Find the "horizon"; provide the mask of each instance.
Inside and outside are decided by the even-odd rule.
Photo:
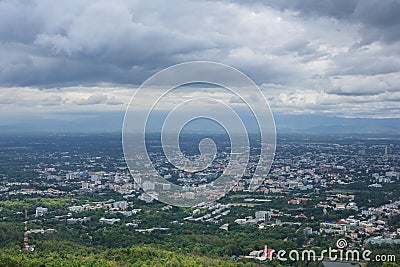
[[[274,116],[277,132],[282,133],[327,134],[331,133],[335,134],[346,133],[352,134],[356,133],[365,134],[396,134],[400,133],[400,119],[394,118],[342,118],[320,115],[280,115]],[[24,133],[36,133],[40,132],[49,133],[104,133],[111,132],[118,133],[122,131],[122,123],[125,112],[111,112],[106,114],[94,114],[88,119],[79,119],[71,121],[55,120],[37,120],[33,122],[26,119],[16,121],[7,125],[0,125],[1,134]],[[187,129],[193,133],[221,133],[214,126],[207,130],[202,126],[207,126],[207,123],[200,123],[197,125],[193,125]],[[161,131],[154,125],[159,125],[163,123],[164,113],[156,117],[156,122],[152,122],[153,127],[148,128],[150,133],[158,133]],[[256,133],[255,128],[249,127],[249,133]]]
[[[160,2],[149,4],[122,2],[68,2],[56,7],[47,1],[19,2],[2,2],[0,12],[4,21],[0,27],[1,46],[0,53],[4,57],[0,66],[0,130],[13,132],[28,131],[67,131],[111,131],[122,126],[122,117],[132,96],[144,81],[164,68],[187,61],[215,61],[235,67],[253,80],[267,99],[281,129],[315,131],[321,126],[325,132],[343,130],[367,132],[397,132],[400,118],[400,70],[398,45],[400,38],[394,29],[400,28],[400,20],[396,19],[400,4],[395,1],[379,3],[370,17],[370,10],[374,1],[355,1],[324,2],[310,1],[297,4],[291,1],[250,2],[228,1],[206,2],[187,1],[172,11],[167,3]],[[170,106],[202,94],[221,100],[225,99],[231,106],[240,107],[238,100],[213,86],[203,84],[177,90],[163,100],[158,110],[169,110]],[[159,89],[150,87],[142,103],[151,102]],[[195,16],[186,16],[187,12],[195,10]],[[248,99],[257,100],[249,91]],[[222,72],[215,72],[214,77],[222,76]],[[146,111],[137,106],[137,112]],[[216,11],[209,15],[210,8]],[[299,117],[304,126],[298,124]],[[99,19],[98,13],[106,19]],[[351,127],[353,121],[357,126]]]

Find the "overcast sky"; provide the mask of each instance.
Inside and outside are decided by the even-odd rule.
[[[207,60],[228,64],[242,71],[255,81],[269,99],[274,114],[325,114],[338,117],[369,118],[400,118],[400,12],[400,1],[338,0],[206,1],[56,1],[52,0],[22,1],[0,1],[0,127],[24,118],[61,120],[78,116],[92,116],[106,112],[123,112],[135,88],[150,76],[163,68],[186,61]]]

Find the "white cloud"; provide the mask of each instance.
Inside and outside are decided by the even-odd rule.
[[[230,64],[247,74],[261,86],[274,109],[282,112],[313,113],[331,113],[340,116],[375,116],[388,117],[397,116],[393,111],[399,103],[400,79],[400,59],[398,26],[400,21],[396,16],[389,16],[400,12],[397,1],[381,2],[373,9],[374,1],[269,1],[262,4],[258,3],[222,1],[178,1],[174,3],[163,1],[70,1],[61,3],[48,0],[28,2],[0,2],[0,87],[0,110],[5,111],[12,107],[22,110],[34,110],[39,112],[101,110],[123,110],[131,97],[132,90],[123,85],[132,84],[136,86],[158,70],[176,63],[191,60],[211,60]],[[169,99],[169,103],[175,103],[192,95],[183,93]]]

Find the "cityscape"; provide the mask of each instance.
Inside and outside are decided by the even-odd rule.
[[[260,188],[253,192],[248,189],[253,164],[249,164],[248,171],[237,183],[227,195],[215,202],[204,202],[192,208],[181,208],[159,202],[145,191],[154,189],[150,184],[143,190],[131,175],[124,160],[119,136],[115,134],[89,135],[16,136],[1,139],[1,205],[2,245],[13,244],[33,253],[38,253],[45,248],[47,243],[56,240],[80,243],[87,246],[124,247],[132,244],[166,246],[172,246],[180,251],[200,253],[202,248],[215,257],[221,257],[232,263],[261,264],[265,244],[271,249],[286,248],[303,250],[309,248],[321,249],[335,244],[338,237],[347,240],[347,249],[370,249],[375,253],[385,248],[385,254],[395,261],[400,243],[400,179],[399,162],[400,140],[395,136],[384,138],[364,135],[346,136],[338,135],[309,137],[295,134],[282,135],[278,140],[274,163]],[[182,172],[169,164],[159,164],[165,161],[153,160],[165,178],[193,187],[193,180],[214,179],[220,170],[223,154],[223,150],[212,166],[198,175]],[[200,136],[186,136],[183,140],[194,143],[190,146],[195,148]],[[223,136],[216,135],[215,139],[220,141],[221,147],[227,149]],[[244,235],[248,237],[239,242],[233,240],[238,235]],[[152,144],[158,142],[156,137],[149,139]],[[192,246],[185,245],[191,238]],[[200,236],[211,237],[197,240]],[[182,241],[175,240],[182,236]]]

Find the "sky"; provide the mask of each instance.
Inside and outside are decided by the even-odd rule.
[[[391,123],[400,121],[400,4],[398,0],[375,1],[369,0],[330,0],[212,1],[56,1],[52,0],[12,1],[2,0],[0,7],[0,130],[67,130],[120,131],[124,112],[133,93],[147,78],[166,67],[183,62],[199,60],[220,62],[234,67],[246,74],[259,86],[268,100],[274,114],[279,118],[287,116],[369,120],[384,119]],[[191,93],[175,95],[175,100],[189,97]]]

